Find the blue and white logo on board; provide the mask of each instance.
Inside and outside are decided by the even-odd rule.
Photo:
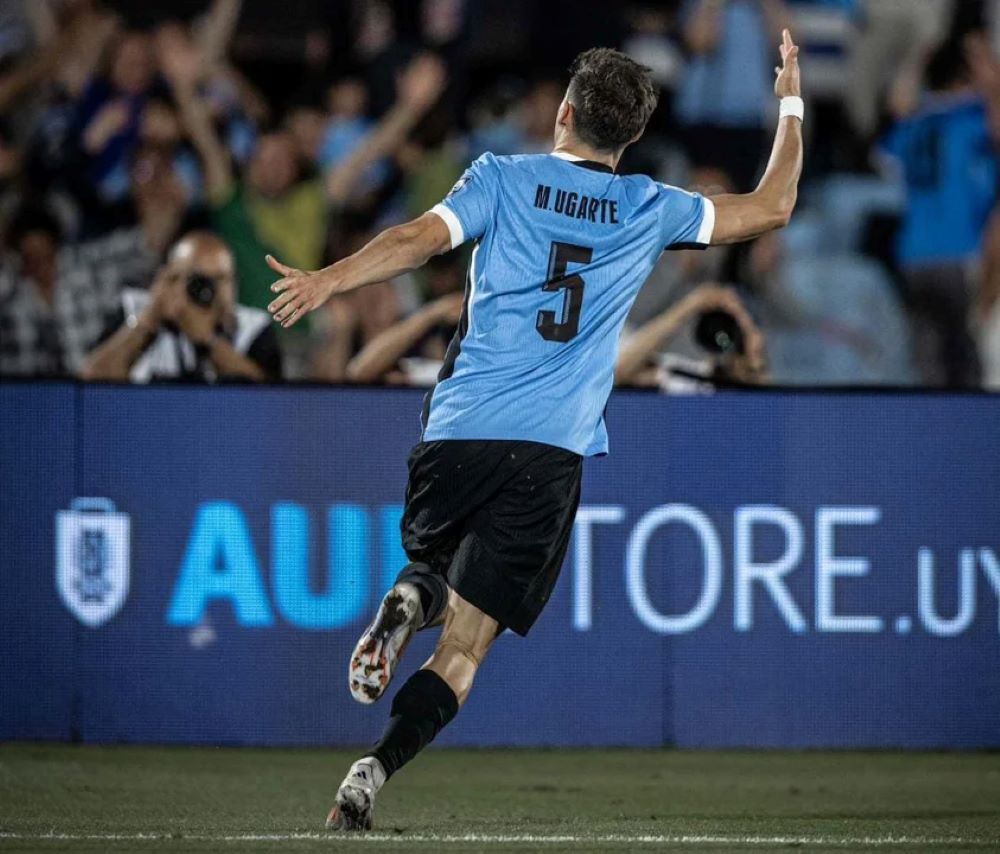
[[[130,571],[130,517],[125,513],[117,511],[113,502],[104,498],[79,498],[72,501],[69,510],[58,511],[56,521],[56,585],[62,601],[80,622],[90,627],[97,627],[111,619],[123,606],[128,596]]]

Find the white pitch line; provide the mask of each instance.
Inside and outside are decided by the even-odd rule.
[[[378,843],[393,842],[419,844],[453,844],[468,843],[487,844],[640,844],[773,846],[782,845],[844,847],[939,846],[974,845],[1000,845],[1000,839],[977,839],[954,837],[873,836],[869,837],[665,835],[597,834],[593,835],[483,834],[404,834],[368,833],[347,836],[333,833],[305,832],[282,834],[176,835],[144,833],[76,834],[59,833],[31,834],[0,832],[0,839],[27,841],[92,841],[223,842],[350,841],[354,843]]]

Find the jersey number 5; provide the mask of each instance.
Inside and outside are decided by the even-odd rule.
[[[570,263],[581,264],[591,263],[593,249],[567,243],[553,242],[551,246],[547,280],[542,290],[548,292],[565,291],[561,320],[557,321],[556,312],[549,310],[538,311],[536,329],[545,340],[562,343],[570,342],[578,333],[580,314],[582,309],[585,283],[580,275],[567,275],[567,268]]]

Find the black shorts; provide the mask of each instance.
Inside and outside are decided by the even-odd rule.
[[[406,505],[401,524],[403,546],[410,560],[426,564],[445,577],[450,588],[505,627],[524,636],[541,613],[552,592],[565,557],[580,498],[582,457],[566,450],[535,442],[486,440],[449,440],[419,443],[410,454]]]

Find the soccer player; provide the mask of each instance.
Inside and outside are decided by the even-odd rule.
[[[418,754],[454,718],[469,695],[476,672],[495,639],[506,629],[525,636],[548,601],[561,567],[579,502],[582,458],[608,452],[603,412],[612,387],[619,335],[635,297],[663,250],[739,242],[787,225],[795,204],[803,157],[798,49],[785,31],[775,86],[781,117],[770,162],[754,193],[705,198],[641,177],[614,173],[624,149],[641,136],[657,102],[648,70],[613,49],[592,49],[579,56],[557,116],[552,154],[502,157],[486,154],[473,163],[442,203],[412,222],[385,230],[357,253],[317,272],[304,272],[267,259],[281,278],[269,311],[288,328],[332,296],[398,276],[469,240],[474,241],[462,318],[436,385],[424,403],[422,439],[411,452],[401,538],[409,560],[356,646],[349,665],[349,687],[356,700],[369,704],[383,695],[415,630],[444,624],[433,655],[394,695],[388,724],[373,750],[353,764],[336,796],[326,827],[345,831],[370,829],[374,798],[387,779]]]

